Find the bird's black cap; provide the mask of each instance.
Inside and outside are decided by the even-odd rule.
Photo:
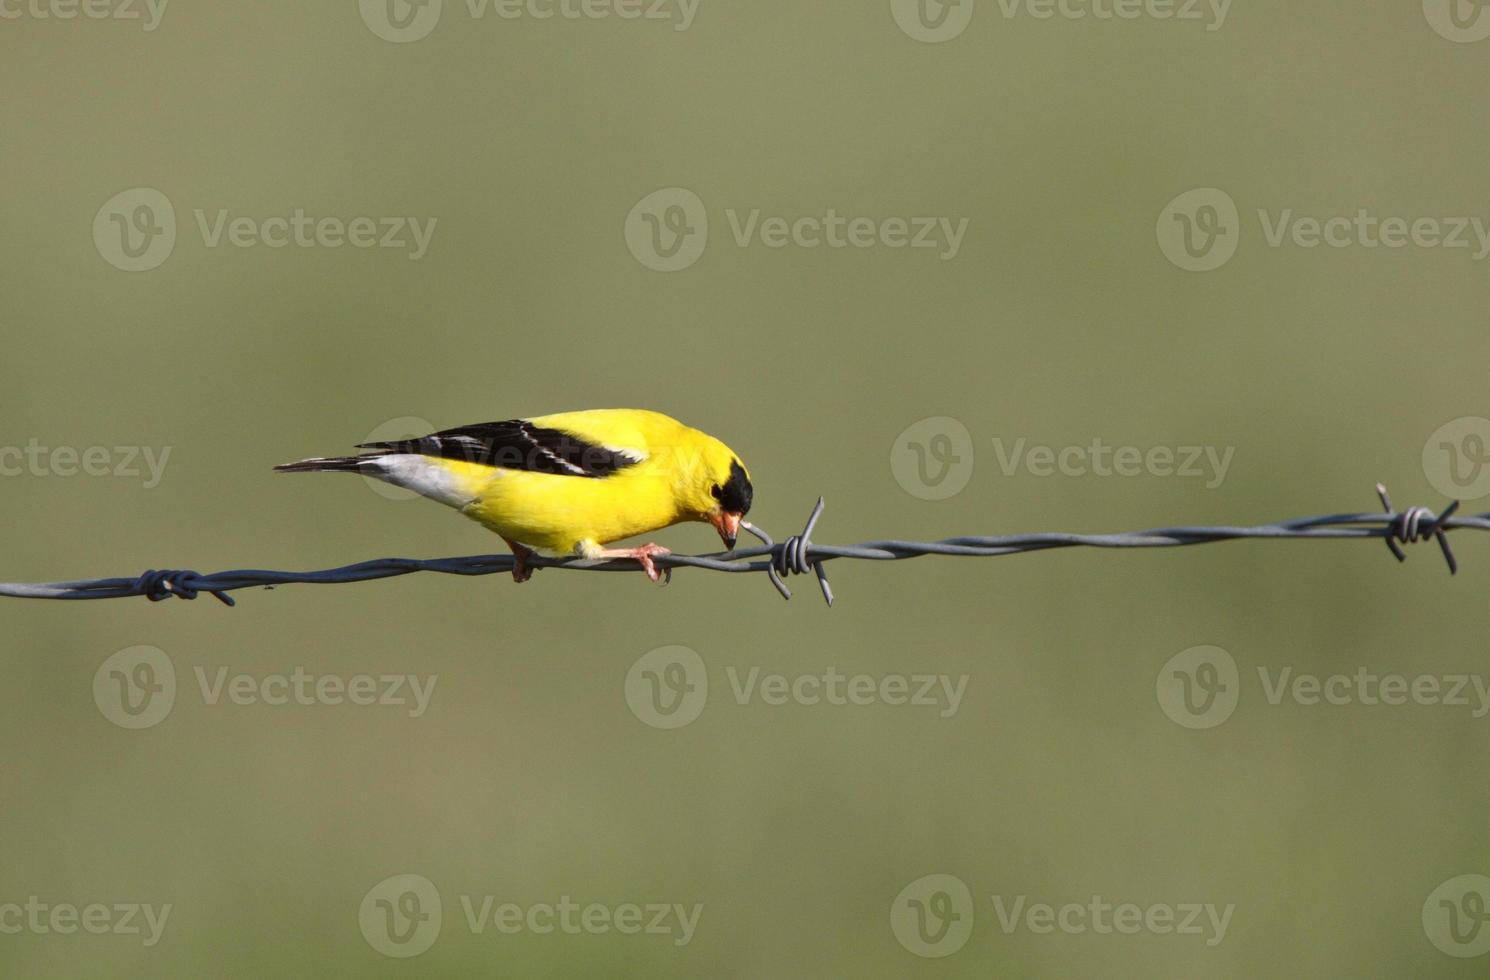
[[[739,460],[732,460],[730,478],[723,486],[719,495],[721,507],[724,511],[743,515],[749,512],[753,497],[753,488]]]

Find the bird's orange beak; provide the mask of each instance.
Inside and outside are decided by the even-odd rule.
[[[708,520],[717,530],[727,549],[734,549],[736,542],[740,525],[743,518],[743,514],[723,511],[717,511],[709,516]]]

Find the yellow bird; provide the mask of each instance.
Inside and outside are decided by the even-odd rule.
[[[409,440],[358,445],[367,452],[356,456],[308,459],[275,467],[278,472],[355,472],[406,488],[454,508],[503,537],[515,557],[513,576],[519,583],[531,578],[533,553],[591,559],[634,558],[653,582],[660,578],[653,559],[670,551],[654,543],[615,550],[604,545],[683,522],[708,522],[715,527],[727,548],[733,548],[743,519],[752,505],[753,488],[747,471],[737,455],[720,440],[658,412],[635,409],[599,409],[464,426]]]

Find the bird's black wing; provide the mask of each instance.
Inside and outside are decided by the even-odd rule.
[[[384,453],[413,453],[510,469],[591,478],[607,477],[626,467],[637,464],[640,458],[589,442],[563,430],[536,426],[526,420],[516,419],[453,428],[412,440],[364,444],[357,447]]]

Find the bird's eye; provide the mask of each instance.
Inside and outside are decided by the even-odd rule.
[[[714,499],[718,500],[722,500],[722,488],[717,484],[713,484],[711,488],[710,492]]]

